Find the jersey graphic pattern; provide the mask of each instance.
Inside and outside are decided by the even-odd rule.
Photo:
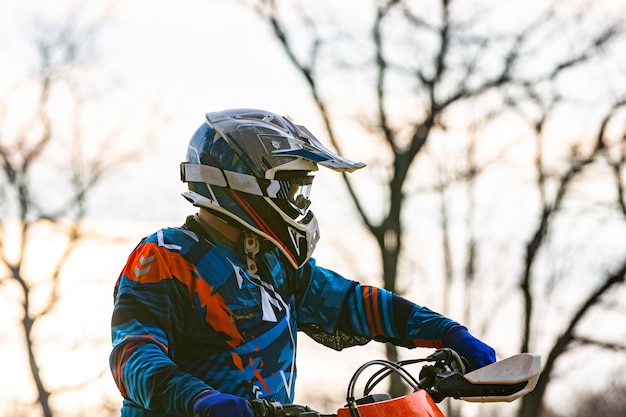
[[[425,310],[413,305],[412,315],[401,326],[392,318],[394,299],[388,291],[359,285],[315,264],[312,258],[299,270],[281,261],[278,249],[257,255],[258,274],[250,274],[247,269],[245,255],[223,245],[210,243],[184,227],[163,229],[142,240],[132,253],[116,284],[112,328],[113,349],[110,360],[113,377],[125,400],[121,416],[146,417],[180,416],[191,415],[190,400],[202,390],[210,388],[246,398],[265,398],[286,403],[292,402],[296,377],[296,352],[298,323],[313,324],[330,333],[337,328],[343,309],[348,309],[352,333],[372,338],[382,338],[410,346],[416,341],[436,339],[442,334],[437,326],[449,326],[452,322],[433,313],[433,322],[425,326],[419,321]],[[415,324],[413,330],[406,324],[411,322]]]

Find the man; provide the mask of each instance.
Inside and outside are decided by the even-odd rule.
[[[318,224],[308,205],[313,173],[319,165],[348,173],[364,166],[341,157],[324,147],[307,129],[271,112],[252,109],[238,109],[206,114],[206,120],[192,137],[187,150],[187,161],[181,164],[181,178],[190,188],[182,195],[200,210],[180,227],[162,229],[143,239],[133,251],[116,284],[112,328],[113,350],[110,359],[111,371],[124,399],[121,416],[153,417],[197,415],[207,417],[252,417],[247,401],[258,397],[290,404],[295,394],[297,330],[304,331],[317,341],[338,350],[373,340],[409,347],[451,347],[477,368],[495,361],[495,351],[471,335],[466,328],[452,320],[380,288],[363,285],[317,265],[311,256],[319,237]]]

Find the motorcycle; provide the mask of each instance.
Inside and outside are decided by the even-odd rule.
[[[291,404],[284,405],[277,402],[260,399],[249,401],[255,417],[445,417],[437,404],[448,397],[471,402],[508,402],[513,401],[531,392],[535,388],[541,369],[541,356],[533,353],[521,353],[478,369],[469,371],[467,362],[454,351],[446,348],[438,350],[425,358],[400,361],[376,360],[368,361],[357,369],[349,381],[345,406],[338,409],[336,414],[322,414],[305,405]],[[394,373],[400,376],[412,390],[409,394],[394,398],[384,393],[374,393],[374,388]],[[362,394],[356,398],[355,391],[358,379],[367,369],[377,367],[364,384]],[[408,369],[409,365],[422,364],[417,379]]]

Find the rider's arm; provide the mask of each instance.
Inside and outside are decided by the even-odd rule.
[[[423,306],[418,305],[407,300],[402,297],[387,290],[367,285],[355,284],[349,293],[343,305],[342,313],[337,324],[338,329],[349,334],[354,333],[371,337],[376,340],[390,342],[396,345],[408,347],[442,347],[444,336],[447,330],[458,323]]]
[[[115,302],[112,320],[112,332],[113,350],[110,357],[110,365],[116,384],[124,397],[147,409],[162,410],[183,415],[191,413],[190,407],[191,399],[200,392],[209,388],[205,383],[189,374],[181,371],[172,360],[173,356],[174,341],[182,326],[182,310],[187,289],[174,277],[192,273],[193,266],[189,264],[176,253],[159,246],[153,242],[144,241],[133,252],[121,274],[115,289]]]
[[[472,368],[479,368],[496,361],[495,350],[475,337],[463,326],[447,317],[433,311],[424,306],[420,306],[386,290],[369,286],[357,284],[351,290],[343,305],[342,313],[337,324],[337,329],[349,334],[353,332],[371,337],[376,340],[407,347],[418,347],[451,348],[468,360]]]
[[[299,282],[307,283],[303,293],[299,298],[299,322],[313,323],[330,333],[338,330],[346,334],[382,341],[388,341],[397,345],[412,347],[441,347],[443,335],[449,328],[457,323],[452,320],[421,306],[415,304],[386,290],[361,284],[343,277],[335,272],[316,265],[313,258],[302,270],[308,280],[303,279]]]
[[[340,332],[346,335],[357,336],[407,347],[450,347],[467,358],[474,367],[479,367],[495,361],[495,353],[493,349],[471,335],[466,328],[451,319],[384,289],[361,284],[344,278],[332,271],[316,266],[314,262],[310,262],[311,272],[301,311],[308,312],[307,317],[299,316],[306,322],[311,322],[321,327],[328,333]]]

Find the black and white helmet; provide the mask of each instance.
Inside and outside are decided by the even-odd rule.
[[[351,172],[364,166],[341,157],[325,147],[304,127],[295,124],[287,118],[267,111],[252,109],[234,109],[206,114],[206,120],[197,130],[190,140],[187,153],[187,161],[181,164],[181,180],[188,183],[189,190],[182,194],[194,205],[215,211],[236,221],[246,228],[268,240],[284,253],[294,267],[299,268],[310,258],[319,238],[318,224],[313,212],[309,210],[310,202],[309,198],[313,177],[311,173],[317,170],[318,164],[339,171]]]

